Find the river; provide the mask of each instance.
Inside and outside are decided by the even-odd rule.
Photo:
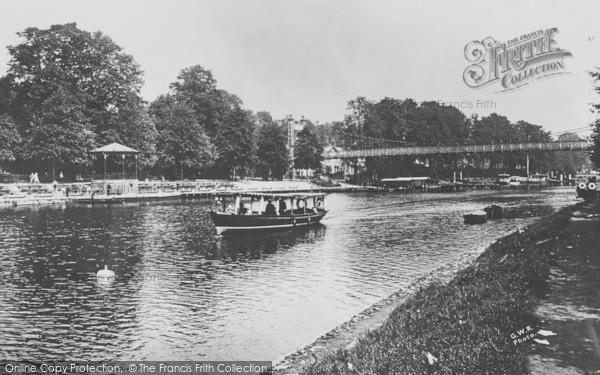
[[[479,252],[495,239],[575,201],[573,188],[544,190],[458,193],[451,194],[337,193],[327,196],[326,207],[330,211],[320,225],[297,231],[237,237],[218,237],[207,213],[212,202],[208,199],[127,204],[116,206],[72,206],[0,209],[0,357],[13,360],[45,361],[62,359],[74,361],[111,360],[273,360],[301,347],[375,303],[437,269],[460,259],[465,254]],[[508,217],[481,225],[464,225],[461,214],[493,203],[504,206]],[[116,272],[116,280],[108,285],[97,283],[95,273],[105,265]]]

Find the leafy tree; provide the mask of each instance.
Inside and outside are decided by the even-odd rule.
[[[530,162],[530,172],[538,172],[551,170],[556,167],[556,153],[536,151],[534,152],[514,152],[510,154],[510,160],[512,163],[513,167],[519,165],[523,168],[528,155]],[[545,131],[542,126],[532,124],[522,120],[512,125],[512,133],[511,142],[527,143],[534,142],[548,142],[553,140],[549,132]]]
[[[203,128],[209,138],[219,151],[219,156],[211,170],[212,175],[223,177],[234,177],[250,173],[254,166],[256,153],[255,124],[257,120],[250,112],[242,109],[242,102],[237,96],[217,88],[216,81],[211,72],[199,65],[195,65],[182,70],[178,76],[176,81],[170,85],[175,99],[191,108],[199,125]]]
[[[317,171],[321,171],[321,162],[323,159],[323,148],[318,142],[318,138],[310,125],[306,125],[297,135],[296,142],[294,148],[294,167],[301,169],[312,169]]]
[[[286,172],[290,164],[289,152],[287,148],[287,139],[286,135],[280,126],[273,121],[270,114],[262,112],[258,116],[262,124],[258,131],[257,154],[258,162],[257,169],[261,176],[265,179],[271,178],[282,179]]]
[[[586,151],[565,151],[556,153],[555,160],[555,168],[566,173],[574,174],[583,169],[590,169],[591,163],[588,152]],[[580,141],[583,139],[575,133],[565,133],[558,136],[558,141]]]
[[[355,99],[349,101],[347,109],[351,112],[346,115],[344,121],[347,127],[351,129],[355,129],[356,134],[360,135],[364,135],[364,131],[363,128],[365,125],[374,102],[369,101],[364,97],[360,97],[360,96]]]
[[[412,125],[407,137],[410,141],[420,145],[455,145],[467,143],[470,133],[470,122],[462,112],[453,106],[442,105],[438,102],[424,102],[418,108],[408,115],[410,115],[408,123]],[[444,174],[446,178],[447,176],[458,169],[464,159],[468,155],[462,154],[456,154],[452,155],[433,155],[427,156],[427,171],[421,171],[430,175],[437,176]]]
[[[256,158],[255,129],[255,125],[253,117],[250,111],[237,107],[227,114],[222,125],[219,127],[216,139],[217,148],[219,152],[219,158],[216,160],[214,174],[231,178],[248,175],[254,165]]]
[[[7,114],[2,114],[0,117],[0,166],[5,163],[14,161],[17,157],[19,153],[19,148],[22,141],[15,124],[12,118]]]
[[[48,160],[65,163],[83,164],[85,150],[94,147],[96,143],[105,143],[119,139],[131,142],[139,136],[147,136],[153,133],[153,127],[144,111],[140,95],[140,89],[143,83],[141,70],[137,63],[108,37],[99,32],[92,33],[78,29],[75,23],[60,25],[54,25],[47,29],[29,28],[16,34],[24,40],[20,44],[7,47],[11,56],[7,78],[14,93],[12,104],[12,114],[26,140],[23,155],[25,159]],[[151,162],[151,147],[141,147],[147,161]],[[148,140],[142,139],[128,146],[137,147]],[[139,129],[133,132],[132,126]]]
[[[198,123],[203,126],[208,135],[213,138],[217,135],[219,124],[225,115],[223,107],[223,103],[225,92],[217,89],[216,80],[213,76],[211,71],[206,69],[199,65],[194,65],[180,71],[176,81],[170,85],[178,101],[184,103],[194,111]]]
[[[10,113],[11,112],[15,94],[11,84],[11,80],[7,77],[2,77],[0,80],[0,114]]]
[[[488,116],[483,117],[475,120],[473,124],[472,137],[472,141],[477,144],[494,143],[506,143],[511,141],[511,133],[512,129],[510,121],[504,116],[499,115],[495,113],[493,113]]]
[[[494,113],[490,115],[475,119],[472,125],[472,129],[471,142],[477,144],[497,144],[508,143],[512,142],[513,128],[508,118]],[[490,163],[490,169],[496,169],[505,171],[514,167],[512,163],[514,157],[508,154],[496,154],[482,155],[473,155],[473,160],[483,164],[488,159]]]
[[[149,114],[145,105],[141,102],[131,106],[127,106],[119,111],[117,121],[121,124],[117,137],[113,139],[108,137],[107,142],[118,142],[138,150],[140,153],[137,163],[143,169],[147,169],[153,166],[157,160],[156,151],[156,143],[158,135],[154,122]]]
[[[159,134],[157,145],[158,167],[173,171],[172,177],[177,176],[177,168],[179,168],[182,177],[184,168],[197,172],[213,164],[216,157],[216,149],[204,131],[203,127],[197,121],[195,112],[184,103],[178,102],[173,96],[163,95],[156,99],[150,106],[150,113],[154,119]]]
[[[34,112],[30,123],[24,130],[24,143],[23,147],[24,159],[32,160],[40,167],[54,167],[58,164],[81,166],[89,162],[87,152],[94,145],[94,134],[91,130],[86,117],[83,113],[83,107],[79,100],[67,91],[58,87],[55,92],[40,104],[38,111]]]

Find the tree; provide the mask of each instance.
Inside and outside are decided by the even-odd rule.
[[[23,159],[34,161],[38,167],[52,167],[53,173],[57,164],[80,166],[89,163],[87,151],[93,147],[95,134],[90,130],[89,122],[83,112],[83,107],[78,98],[60,87],[40,104],[39,109],[33,113],[30,123],[24,130]]]
[[[198,64],[181,70],[176,81],[172,83],[170,87],[177,102],[186,104],[194,112],[196,120],[219,151],[219,155],[211,171],[215,176],[235,178],[236,176],[248,174],[254,166],[256,153],[255,124],[256,119],[251,112],[242,109],[242,102],[237,96],[217,88],[216,81],[211,72]]]
[[[219,127],[216,139],[217,148],[219,152],[219,157],[215,164],[215,174],[230,178],[234,178],[247,175],[254,165],[256,157],[255,130],[255,126],[252,113],[239,107],[237,107],[227,114],[222,125]]]
[[[312,169],[317,171],[321,171],[321,162],[323,159],[323,148],[318,142],[317,136],[310,125],[306,125],[298,134],[294,148],[294,167],[301,169]]]
[[[22,135],[27,135],[23,155],[25,159],[51,160],[75,164],[83,164],[83,152],[97,143],[106,143],[118,139],[125,139],[130,142],[139,136],[153,134],[153,127],[144,111],[140,93],[142,83],[142,71],[136,62],[108,37],[99,32],[92,33],[78,29],[75,23],[61,25],[54,25],[47,29],[29,28],[16,34],[25,40],[17,45],[8,47],[11,58],[7,77],[14,92],[12,104],[12,113]],[[130,146],[138,146],[148,140],[144,139]],[[141,151],[151,152],[151,148],[147,147]],[[151,161],[151,156],[147,155],[146,159]],[[139,129],[134,132],[131,126]]]
[[[7,77],[2,77],[0,80],[0,114],[11,113],[12,107],[14,100],[15,94],[11,84],[11,80]]]
[[[515,166],[518,165],[524,167],[525,161],[529,156],[529,168],[530,172],[536,172],[552,170],[556,167],[556,156],[554,153],[539,151],[535,151],[533,152],[514,152],[510,154],[511,161]],[[544,130],[542,126],[532,124],[522,120],[512,125],[513,133],[511,141],[516,142],[528,143],[533,142],[548,142],[553,140],[549,132]]]
[[[0,166],[5,163],[14,161],[17,157],[19,153],[19,148],[22,141],[15,124],[12,118],[7,114],[2,114],[0,117]]]
[[[587,151],[564,151],[556,154],[554,168],[552,169],[557,169],[565,173],[574,174],[584,169],[590,169],[591,165],[589,155]],[[558,136],[558,141],[580,141],[583,139],[575,133],[565,133]]]
[[[181,169],[179,175],[183,176],[185,168],[194,172],[198,172],[212,165],[217,155],[215,147],[205,133],[203,128],[197,121],[195,112],[184,103],[180,103],[172,95],[162,95],[153,102],[150,107],[150,113],[154,119],[159,134],[157,145],[158,167],[173,171],[172,177],[178,176],[177,168]]]
[[[176,81],[169,86],[173,91],[178,101],[184,103],[195,112],[197,123],[203,126],[208,135],[213,139],[217,134],[219,125],[221,121],[225,116],[223,108],[224,92],[217,89],[216,80],[213,76],[211,71],[199,65],[195,65],[181,70]]]
[[[143,169],[147,169],[153,166],[157,160],[156,151],[156,142],[158,135],[154,122],[149,114],[145,105],[141,102],[128,106],[120,110],[118,114],[117,121],[121,124],[116,138],[112,139],[107,139],[108,142],[118,142],[138,150],[140,154],[137,161],[138,165]]]
[[[258,132],[257,153],[258,164],[257,167],[259,173],[265,179],[271,178],[282,179],[286,172],[290,164],[289,152],[287,148],[287,139],[286,135],[280,126],[273,121],[270,114],[258,113],[258,116],[262,124]]]

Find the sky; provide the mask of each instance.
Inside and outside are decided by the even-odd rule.
[[[590,104],[600,102],[588,72],[600,66],[600,0],[570,2],[560,1],[459,1],[249,0],[142,0],[99,1],[35,0],[3,0],[0,5],[3,21],[0,25],[0,75],[5,74],[10,57],[4,46],[17,44],[22,40],[15,34],[28,27],[47,28],[52,25],[75,22],[85,31],[100,31],[109,36],[139,63],[145,74],[142,95],[148,102],[167,92],[181,69],[198,64],[212,71],[219,87],[239,96],[247,109],[269,111],[276,118],[304,116],[314,122],[342,121],[349,100],[361,95],[373,101],[388,97],[421,101],[430,100],[457,103],[466,115],[498,113],[514,121],[525,120],[555,132],[586,127],[599,115],[591,112]],[[498,82],[477,88],[468,87],[463,80],[463,72],[471,63],[465,57],[465,48],[468,43],[489,37],[504,42],[535,31],[555,27],[559,30],[553,36],[556,46],[572,53],[564,59],[564,74],[538,79],[519,89],[503,92]]]

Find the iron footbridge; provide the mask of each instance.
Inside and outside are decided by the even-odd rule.
[[[388,147],[365,149],[333,149],[323,155],[327,159],[369,157],[423,155],[449,154],[472,153],[524,152],[531,151],[553,151],[586,150],[592,148],[593,144],[591,141],[558,141],[554,142],[517,143],[495,144],[452,145],[424,146],[414,146]]]

